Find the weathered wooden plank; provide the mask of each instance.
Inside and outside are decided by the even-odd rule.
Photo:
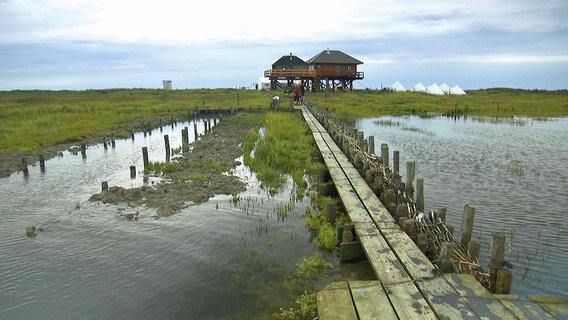
[[[448,282],[443,277],[438,277],[432,279],[417,281],[416,284],[431,306],[440,319],[445,319],[449,320],[458,319],[480,319],[469,306],[465,302]]]
[[[480,318],[495,319],[518,319],[497,299],[478,282],[472,275],[466,274],[445,274],[444,277],[448,282],[462,297],[467,304]]]
[[[360,320],[391,319],[398,319],[398,318],[380,282],[378,281],[350,281],[349,285],[354,304]]]
[[[437,319],[436,315],[413,282],[404,282],[406,283],[390,284],[383,284],[386,292],[396,313],[400,319]]]
[[[329,285],[316,294],[319,317],[320,320],[324,320],[328,319],[339,320],[343,319],[348,320],[358,319],[357,317],[347,282],[334,282]]]
[[[359,199],[347,179],[337,181],[334,179],[337,191],[342,200],[344,207],[352,222],[359,222],[372,223],[372,220],[361,201]]]
[[[530,300],[536,303],[549,313],[558,319],[568,319],[568,299],[564,297],[560,296],[538,295],[526,295]]]
[[[419,280],[429,279],[434,277],[436,268],[434,266],[430,261],[422,252],[407,234],[399,228],[397,229],[394,228],[388,229],[381,230],[381,233],[392,249],[397,257],[405,267],[412,279]]]
[[[384,239],[371,228],[370,229],[362,228],[357,229],[356,225],[356,232],[366,254],[369,262],[379,280],[384,284],[392,284],[404,282],[408,282],[412,280],[398,259],[394,254]]]
[[[527,320],[536,319],[540,320],[545,319],[556,319],[542,308],[542,307],[525,296],[514,295],[510,294],[493,294],[509,311],[517,316],[521,320]]]

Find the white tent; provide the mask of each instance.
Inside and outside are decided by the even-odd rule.
[[[420,92],[426,92],[426,87],[421,83],[419,83],[413,86],[413,91]]]
[[[257,86],[258,90],[270,90],[270,84],[269,80],[263,77],[260,77],[257,83]]]
[[[443,84],[439,86],[443,93],[446,94],[450,94],[450,87],[445,83],[443,83]]]
[[[463,95],[467,93],[462,89],[462,88],[457,85],[451,88],[450,89],[450,94],[459,95]]]
[[[444,93],[436,83],[434,83],[426,88],[426,92],[430,94],[439,95],[444,95]]]
[[[391,85],[390,88],[393,91],[399,92],[403,92],[406,91],[405,87],[398,81],[397,81]]]

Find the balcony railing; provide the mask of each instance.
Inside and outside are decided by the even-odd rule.
[[[320,71],[304,69],[272,69],[264,71],[264,77],[285,77],[290,78],[294,77],[303,78],[327,77],[332,78],[347,78],[352,79],[359,80],[364,78],[364,72],[350,72]]]

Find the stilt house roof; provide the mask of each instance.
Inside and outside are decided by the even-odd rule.
[[[341,64],[345,65],[362,64],[364,63],[338,50],[330,50],[328,49],[321,52],[305,62],[308,64]]]

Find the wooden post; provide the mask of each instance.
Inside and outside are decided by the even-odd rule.
[[[84,160],[86,157],[86,144],[82,143],[84,144],[81,144],[81,153]]]
[[[188,131],[188,127],[184,127],[186,128],[182,129],[182,152],[189,152],[189,140]]]
[[[326,211],[326,222],[330,223],[334,223],[336,221],[337,215],[336,207],[336,203],[332,201],[327,204]]]
[[[467,248],[472,236],[474,218],[475,214],[475,208],[472,204],[468,204],[464,206],[464,211],[462,219],[461,232],[460,241],[463,246]]]
[[[130,166],[130,175],[131,179],[137,178],[136,177],[136,167],[134,166]]]
[[[473,258],[477,259],[479,258],[480,246],[480,242],[476,240],[471,240],[467,248],[468,254]]]
[[[164,135],[165,150],[166,156],[166,162],[169,162],[170,160],[170,150],[169,137],[168,135]]]
[[[108,183],[107,181],[103,181],[101,184],[101,187],[102,191],[108,191],[109,187],[108,188]]]
[[[493,283],[497,282],[496,281],[498,271],[501,270],[504,264],[504,256],[505,232],[494,232],[493,235],[493,240],[492,244],[490,260],[489,264],[490,278]]]
[[[22,158],[22,169],[24,176],[28,177],[27,176],[29,175],[28,164],[26,160],[24,159],[26,158]]]
[[[103,142],[104,150],[107,150],[108,148],[107,142],[105,139]]]
[[[446,222],[447,210],[447,208],[445,207],[439,207],[438,210],[438,218],[444,223]]]
[[[148,151],[148,149],[147,147],[143,147],[142,150],[143,156],[143,160],[144,168],[145,170],[149,163]]]
[[[440,254],[438,259],[439,263],[438,267],[442,273],[452,273],[454,270],[454,268],[452,260],[454,248],[452,244],[448,242],[444,242],[441,249]]]
[[[198,132],[197,125],[198,124],[194,123],[194,132],[195,140],[193,141],[197,141],[198,139]]]
[[[113,137],[111,140],[111,144],[112,148],[115,148],[116,146],[115,140]]]
[[[400,153],[399,150],[395,150],[393,153],[393,171],[395,174],[399,174],[399,157]]]
[[[43,173],[45,173],[45,159],[43,154],[39,156],[40,171]]]
[[[510,292],[513,275],[511,271],[507,269],[502,269],[497,272],[496,280],[494,288],[494,293],[499,294],[509,294]]]
[[[369,136],[368,139],[368,151],[370,154],[374,154],[375,152],[375,147],[374,136]]]
[[[389,168],[389,149],[387,144],[386,143],[382,143],[381,146],[381,156],[383,164],[383,165],[385,168]]]
[[[418,178],[417,180],[416,193],[416,203],[418,211],[424,212],[424,178]]]
[[[403,203],[399,203],[397,206],[396,213],[396,220],[398,221],[402,218],[407,219],[408,217],[408,209],[407,205]]]
[[[406,192],[408,196],[412,199],[414,199],[414,190],[413,183],[415,175],[415,162],[413,161],[409,161],[408,163],[407,161],[406,174]]]

